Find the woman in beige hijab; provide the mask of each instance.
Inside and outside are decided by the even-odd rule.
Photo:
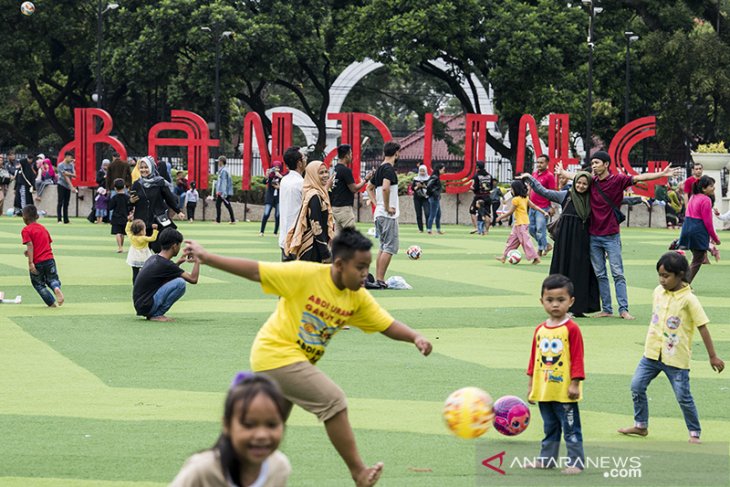
[[[334,224],[329,197],[326,186],[329,176],[329,171],[322,161],[312,161],[306,166],[303,188],[303,199],[301,208],[295,225],[290,229],[285,242],[287,254],[294,256],[299,260],[318,262],[331,262],[331,255],[329,244],[331,239],[334,235]]]

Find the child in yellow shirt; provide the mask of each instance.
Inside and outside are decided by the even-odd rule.
[[[574,286],[570,279],[560,274],[552,274],[543,281],[540,300],[549,318],[537,327],[533,336],[530,361],[528,365],[528,400],[531,404],[538,403],[544,426],[544,438],[541,443],[541,451],[535,466],[539,468],[549,468],[564,467],[562,474],[580,474],[585,466],[581,421],[578,404],[582,394],[582,382],[585,378],[584,365],[584,351],[582,335],[578,324],[572,320],[569,310],[574,302]],[[565,438],[568,463],[562,464],[559,455],[561,431]]]
[[[719,373],[724,369],[724,362],[716,355],[713,342],[706,325],[709,321],[700,303],[688,284],[689,266],[687,259],[679,253],[672,251],[661,256],[656,265],[660,284],[653,292],[653,312],[645,344],[644,354],[637,367],[631,383],[635,423],[633,427],[621,428],[617,431],[626,435],[648,436],[648,404],[646,391],[650,383],[660,372],[664,372],[671,384],[682,411],[689,434],[689,443],[700,443],[701,429],[696,407],[690,391],[689,374],[693,330],[698,329],[708,353],[711,367]]]
[[[514,218],[512,231],[506,243],[505,249],[502,255],[495,258],[504,264],[509,251],[517,249],[521,244],[525,252],[525,258],[532,261],[533,264],[539,264],[541,261],[538,254],[533,245],[529,233],[529,227],[528,206],[548,217],[548,212],[538,207],[528,199],[528,189],[525,183],[520,180],[516,180],[511,183],[511,191],[513,195],[511,209],[497,218],[496,222],[509,219],[510,216],[514,214]]]
[[[147,244],[156,240],[158,235],[157,224],[152,225],[153,233],[149,236],[146,235],[146,225],[144,221],[140,219],[132,220],[131,213],[125,228],[125,232],[129,238],[130,242],[130,246],[128,251],[127,262],[132,268],[133,272],[133,285],[136,280],[139,271],[149,257],[154,255]]]
[[[197,243],[188,240],[184,252],[188,257],[210,266],[260,283],[264,292],[280,296],[275,310],[257,334],[251,349],[251,364],[254,372],[264,374],[278,383],[287,402],[285,418],[289,415],[293,403],[316,415],[324,424],[331,442],[345,462],[356,485],[367,487],[374,485],[381,475],[383,464],[379,463],[368,467],[360,457],[348,415],[346,396],[340,387],[315,365],[324,355],[330,341],[339,330],[349,325],[370,333],[379,332],[389,338],[414,344],[418,351],[426,357],[433,348],[427,339],[405,324],[395,319],[375,301],[371,294],[362,287],[372,259],[372,241],[353,228],[345,228],[332,240],[332,264],[324,264],[301,261],[286,263],[271,263],[220,256],[209,253]]]

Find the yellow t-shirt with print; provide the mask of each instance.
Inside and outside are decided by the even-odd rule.
[[[528,208],[528,198],[524,197],[517,196],[512,198],[512,203],[515,207],[515,210],[513,214],[513,225],[529,225]]]
[[[557,326],[548,326],[547,322],[542,323],[536,328],[533,338],[531,353],[527,374],[532,377],[532,385],[528,400],[542,402],[576,402],[582,400],[582,384],[585,377],[583,356],[584,350],[582,336],[579,326],[573,320],[569,319]],[[579,399],[570,399],[568,393],[570,382],[575,379],[579,380]]]
[[[357,291],[346,289],[341,290],[336,287],[330,275],[331,265],[300,261],[287,263],[259,263],[259,271],[262,289],[266,293],[280,296],[276,309],[259,331],[252,346],[251,357],[251,368],[256,372],[269,370],[304,361],[314,364],[322,357],[331,338],[345,325],[354,326],[366,332],[383,332],[395,321],[388,312],[381,308],[368,291],[362,288]]]
[[[653,312],[646,338],[644,356],[653,360],[659,360],[667,365],[682,369],[689,369],[690,365],[693,334],[696,328],[707,324],[709,320],[702,307],[697,297],[693,294],[689,285],[677,291],[666,291],[661,285],[656,287],[653,294]]]

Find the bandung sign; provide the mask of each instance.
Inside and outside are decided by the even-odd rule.
[[[188,180],[196,182],[198,189],[207,189],[209,170],[209,148],[219,146],[219,140],[211,139],[207,123],[202,117],[190,111],[172,110],[170,122],[159,122],[150,129],[148,136],[148,153],[156,158],[159,146],[187,147]],[[75,125],[75,139],[64,146],[59,153],[59,161],[68,150],[75,153],[77,165],[77,177],[73,183],[78,186],[94,186],[96,177],[97,145],[104,144],[111,146],[125,160],[127,156],[126,147],[115,137],[110,135],[113,128],[113,119],[106,111],[96,108],[74,109]],[[292,145],[293,122],[291,113],[273,113],[272,120],[271,151],[261,118],[257,113],[247,113],[243,125],[243,167],[242,190],[250,189],[254,137],[258,146],[264,171],[269,169],[273,160],[282,159],[285,149]],[[464,166],[459,171],[442,175],[448,193],[463,193],[471,190],[471,180],[476,170],[476,161],[485,159],[487,143],[487,125],[498,121],[497,115],[467,113],[466,117]],[[629,153],[639,142],[656,134],[656,118],[651,116],[634,120],[619,130],[610,143],[609,152],[614,163],[610,168],[613,173],[638,174],[629,164]],[[328,119],[338,121],[341,129],[341,144],[351,144],[353,151],[352,169],[357,181],[361,172],[361,127],[366,123],[374,127],[386,142],[394,139],[384,122],[369,113],[328,113]],[[579,159],[569,156],[569,114],[551,114],[549,118],[548,155],[551,169],[560,162],[565,166],[578,163]],[[536,120],[530,115],[523,115],[519,123],[516,174],[523,173],[528,129],[537,156],[542,155]],[[427,114],[425,118],[423,163],[431,170],[433,139],[433,114]],[[655,185],[666,184],[666,178],[634,185],[635,194],[653,197]],[[648,171],[661,171],[668,165],[667,161],[649,161]],[[328,166],[337,155],[335,148],[326,155],[325,162]]]

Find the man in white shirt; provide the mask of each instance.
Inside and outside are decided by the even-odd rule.
[[[303,177],[307,161],[306,157],[298,146],[294,146],[287,149],[284,154],[284,161],[289,171],[281,180],[279,188],[279,203],[280,221],[279,246],[282,250],[282,261],[292,260],[284,251],[285,243],[288,232],[292,228],[296,221],[302,205],[302,199]]]
[[[376,203],[376,208],[373,216],[375,221],[376,232],[380,240],[380,248],[376,262],[376,282],[382,289],[387,288],[385,281],[385,275],[393,255],[397,254],[399,247],[399,235],[398,218],[399,214],[398,181],[394,166],[399,156],[400,146],[397,142],[392,141],[384,143],[384,160],[378,168],[367,186],[367,190],[371,197]]]

